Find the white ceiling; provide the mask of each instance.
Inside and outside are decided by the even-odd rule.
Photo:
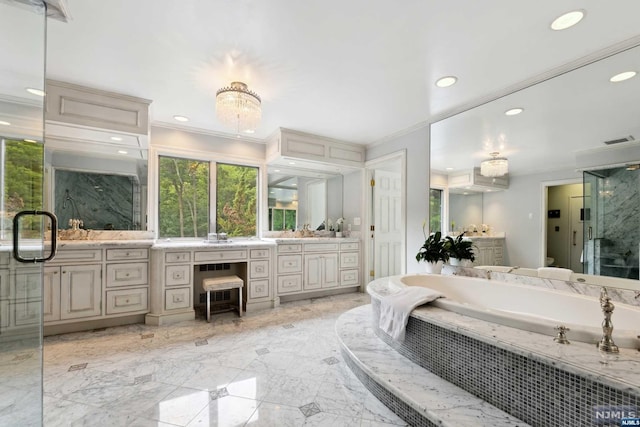
[[[601,0],[550,2],[515,2],[511,0],[404,1],[400,4],[384,0],[312,0],[308,1],[208,0],[68,0],[71,22],[48,21],[48,77],[153,100],[151,116],[154,123],[176,124],[172,117],[177,114],[190,117],[189,126],[215,132],[228,132],[215,120],[214,107],[215,90],[235,80],[244,81],[263,98],[263,122],[254,137],[265,138],[279,126],[358,143],[369,143],[429,120],[431,116],[445,112],[607,46],[636,35],[640,4],[637,0],[618,0],[614,6]],[[578,8],[588,11],[585,20],[572,29],[557,33],[549,29],[550,22],[561,13]],[[453,74],[459,78],[458,84],[446,90],[433,86],[438,77]]]
[[[431,117],[457,109],[578,58],[637,35],[637,18],[640,14],[640,1],[619,0],[613,3],[598,0],[551,2],[517,2],[510,0],[404,1],[400,4],[384,0],[268,0],[190,0],[66,0],[71,19],[67,24],[49,19],[47,77],[153,100],[151,111],[152,124],[180,125],[171,118],[176,114],[191,117],[187,127],[213,132],[228,132],[216,121],[214,107],[215,91],[235,80],[243,81],[263,98],[263,122],[254,137],[264,139],[279,126],[357,143],[370,143],[429,121]],[[5,79],[0,66],[0,94],[25,98],[24,87],[34,82],[29,73]],[[561,13],[578,8],[586,9],[586,18],[575,27],[558,33],[549,29],[550,22]],[[456,75],[460,81],[448,90],[435,87],[434,81],[443,75]],[[0,52],[25,49],[26,39],[0,41]],[[18,30],[20,20],[6,14],[0,24]],[[30,69],[26,56],[24,70]]]

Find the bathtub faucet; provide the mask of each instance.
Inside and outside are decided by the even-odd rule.
[[[611,317],[615,307],[608,295],[606,287],[602,287],[600,295],[600,304],[604,315],[604,319],[602,325],[603,335],[601,341],[597,345],[599,350],[606,353],[618,353],[619,351],[618,346],[616,346],[612,338],[613,325],[611,321]]]

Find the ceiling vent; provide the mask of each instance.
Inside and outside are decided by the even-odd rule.
[[[633,141],[634,139],[635,138],[631,135],[629,135],[629,136],[621,138],[605,141],[604,140],[604,144],[609,145],[617,144],[625,142]]]

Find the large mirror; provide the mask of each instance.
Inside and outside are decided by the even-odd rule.
[[[81,143],[68,139],[53,137],[48,138],[45,147],[45,164],[48,205],[58,218],[60,228],[71,228],[71,219],[82,221],[81,228],[96,230],[147,230],[147,224],[147,150],[124,145],[98,141],[85,141]],[[123,135],[115,137],[123,140]]]
[[[444,183],[441,188],[449,195],[448,217],[441,227],[449,233],[453,221],[457,229],[471,223],[481,222],[504,234],[504,265],[535,268],[547,265],[570,268],[577,272],[638,279],[640,232],[640,169],[640,75],[618,82],[609,80],[620,73],[640,70],[640,47],[636,46],[443,120],[431,125],[431,158],[432,182]],[[494,152],[508,160],[509,188],[496,191],[470,187],[468,192],[464,187],[448,188],[447,178],[478,166]],[[466,215],[480,207],[482,213],[473,219]],[[594,268],[593,264],[600,264],[603,268]]]
[[[295,168],[288,168],[281,166],[268,166],[268,181],[269,217],[268,231],[296,230],[308,224],[310,229],[314,230],[320,228],[327,218],[334,220],[342,216],[343,208],[342,204],[343,196],[343,178],[341,174],[329,173],[324,171]]]

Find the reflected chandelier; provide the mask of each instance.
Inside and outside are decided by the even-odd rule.
[[[480,175],[488,177],[497,177],[505,175],[508,173],[508,162],[507,158],[503,157],[498,157],[500,153],[498,152],[491,152],[490,155],[492,157],[481,162],[480,167]]]
[[[254,92],[249,90],[246,84],[241,82],[232,82],[230,86],[219,89],[216,93],[216,115],[219,121],[226,126],[235,130],[238,134],[243,133],[254,133],[260,122],[261,118],[261,98]]]

